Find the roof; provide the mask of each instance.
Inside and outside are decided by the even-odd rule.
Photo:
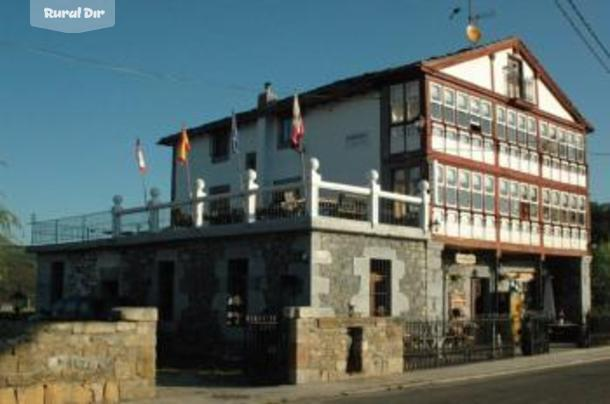
[[[589,132],[593,130],[592,126],[578,110],[543,67],[534,55],[518,37],[509,37],[498,41],[477,46],[460,49],[447,54],[441,55],[395,67],[367,73],[339,80],[298,95],[303,109],[353,96],[377,89],[383,85],[404,77],[405,74],[420,72],[423,67],[439,70],[448,66],[469,60],[504,49],[512,48],[522,56],[538,73],[540,78],[549,88],[552,93],[559,101]],[[268,105],[264,108],[255,108],[235,114],[240,125],[256,121],[258,117],[273,113],[277,114],[290,113],[292,106],[292,96],[286,97]],[[191,137],[196,137],[230,128],[231,122],[231,116],[227,116],[220,119],[187,129]],[[174,145],[179,138],[180,131],[159,139],[158,144],[170,146]]]

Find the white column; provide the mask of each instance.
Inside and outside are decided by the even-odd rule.
[[[245,211],[247,223],[252,223],[256,221],[256,202],[257,194],[259,187],[257,183],[256,184],[257,175],[255,171],[249,168],[245,174],[244,180],[245,186]]]
[[[196,180],[194,193],[196,200],[194,208],[194,217],[193,221],[196,227],[201,227],[204,225],[205,209],[205,201],[203,200],[207,195],[205,191],[205,183],[203,179],[200,178]]]
[[[422,180],[419,184],[420,198],[421,196],[422,204],[420,214],[420,226],[425,234],[428,234],[429,230],[430,204],[430,186],[427,180]]]
[[[115,195],[113,198],[113,206],[111,210],[112,214],[112,233],[113,237],[118,237],[121,233],[121,215],[122,207],[121,205],[124,198],[120,195]]]
[[[159,231],[159,211],[157,207],[159,204],[160,191],[157,187],[150,188],[150,199],[147,205],[149,216],[148,220],[149,230],[154,232]]]
[[[316,158],[310,158],[310,167],[305,185],[307,191],[306,194],[307,198],[306,205],[307,211],[311,217],[318,217],[319,201],[319,185],[321,181],[321,176],[318,171],[320,166],[319,160]]]
[[[379,173],[373,169],[369,173],[370,197],[368,210],[369,220],[373,226],[379,223],[379,198],[380,186],[378,181],[379,179]]]

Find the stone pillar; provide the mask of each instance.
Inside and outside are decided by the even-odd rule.
[[[256,184],[257,175],[255,171],[249,168],[246,173],[244,178],[245,186],[245,212],[247,223],[254,223],[256,220],[256,216],[257,194],[259,187],[257,183]]]
[[[429,230],[430,216],[430,186],[427,180],[422,180],[419,185],[420,197],[421,197],[422,203],[420,214],[420,226],[425,234],[428,234]]]
[[[318,217],[319,201],[319,185],[321,181],[321,176],[318,171],[320,166],[319,160],[316,158],[311,158],[310,163],[310,169],[307,178],[305,182],[307,201],[306,202],[307,211],[311,217]]]
[[[426,245],[426,319],[433,320],[439,320],[443,319],[444,313],[444,292],[445,288],[444,281],[445,276],[443,270],[442,254],[444,247],[443,243],[432,241],[428,241]]]
[[[370,197],[368,214],[370,223],[373,225],[379,224],[379,198],[380,186],[378,181],[379,179],[379,173],[374,169],[369,172]]]
[[[120,195],[115,195],[113,198],[113,206],[111,211],[112,213],[112,231],[113,237],[118,237],[121,233],[121,217],[122,207],[121,205],[124,198]]]
[[[200,178],[196,180],[195,191],[195,196],[196,200],[194,208],[194,217],[193,221],[196,227],[201,227],[204,225],[205,209],[205,202],[203,199],[208,195],[205,191],[205,183],[203,179]]]
[[[157,187],[150,188],[150,199],[147,206],[148,210],[149,216],[148,220],[149,230],[154,232],[159,231],[159,210],[157,207],[160,202],[159,197],[160,199],[160,191]]]

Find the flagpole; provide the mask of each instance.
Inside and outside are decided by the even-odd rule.
[[[192,201],[193,196],[191,180],[190,160],[187,156],[185,163],[186,177],[187,185],[189,192],[189,199],[191,199]]]

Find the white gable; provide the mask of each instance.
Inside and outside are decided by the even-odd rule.
[[[538,104],[540,109],[551,114],[568,120],[574,122],[572,115],[565,109],[548,88],[541,80],[537,80],[539,102]]]
[[[535,101],[539,108],[544,111],[561,118],[574,122],[574,118],[571,115],[562,105],[545,84],[539,79],[534,82],[534,70],[519,54],[515,54],[512,49],[505,49],[494,53],[492,60],[486,55],[467,61],[455,64],[441,69],[441,72],[486,89],[506,96],[508,91],[506,79],[506,68],[508,61],[510,55],[522,60],[523,72],[523,77],[525,81],[533,83],[537,86],[538,100]]]
[[[491,72],[491,66],[489,56],[484,56],[475,59],[450,66],[441,70],[442,72],[460,79],[490,90],[492,89]]]

